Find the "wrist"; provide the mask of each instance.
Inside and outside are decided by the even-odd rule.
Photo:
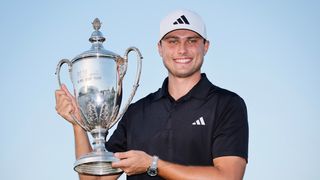
[[[85,132],[85,131],[81,126],[76,123],[71,125],[74,127],[73,128],[75,132]]]

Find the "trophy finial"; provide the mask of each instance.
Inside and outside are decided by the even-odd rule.
[[[101,27],[101,23],[99,19],[97,18],[96,17],[92,23],[93,27],[97,32]]]
[[[105,37],[104,39],[103,34],[98,30],[101,28],[101,24],[102,24],[98,18],[95,18],[93,22],[92,23],[93,27],[95,31],[92,33],[90,39],[89,37],[89,41],[92,43],[97,42],[103,43],[105,41]]]

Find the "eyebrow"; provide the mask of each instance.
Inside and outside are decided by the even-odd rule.
[[[172,38],[177,39],[182,39],[180,37],[171,35],[167,35],[169,36],[166,36],[162,39],[164,40]],[[203,37],[201,37],[196,35],[194,36],[190,36],[185,39],[188,39],[196,38],[199,39]]]

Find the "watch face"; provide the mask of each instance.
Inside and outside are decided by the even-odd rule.
[[[157,169],[155,169],[149,168],[147,172],[149,176],[156,176],[157,174]]]

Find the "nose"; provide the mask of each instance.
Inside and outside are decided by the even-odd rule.
[[[179,42],[178,53],[181,54],[185,54],[187,51],[187,45],[185,41],[184,41],[180,43]]]

